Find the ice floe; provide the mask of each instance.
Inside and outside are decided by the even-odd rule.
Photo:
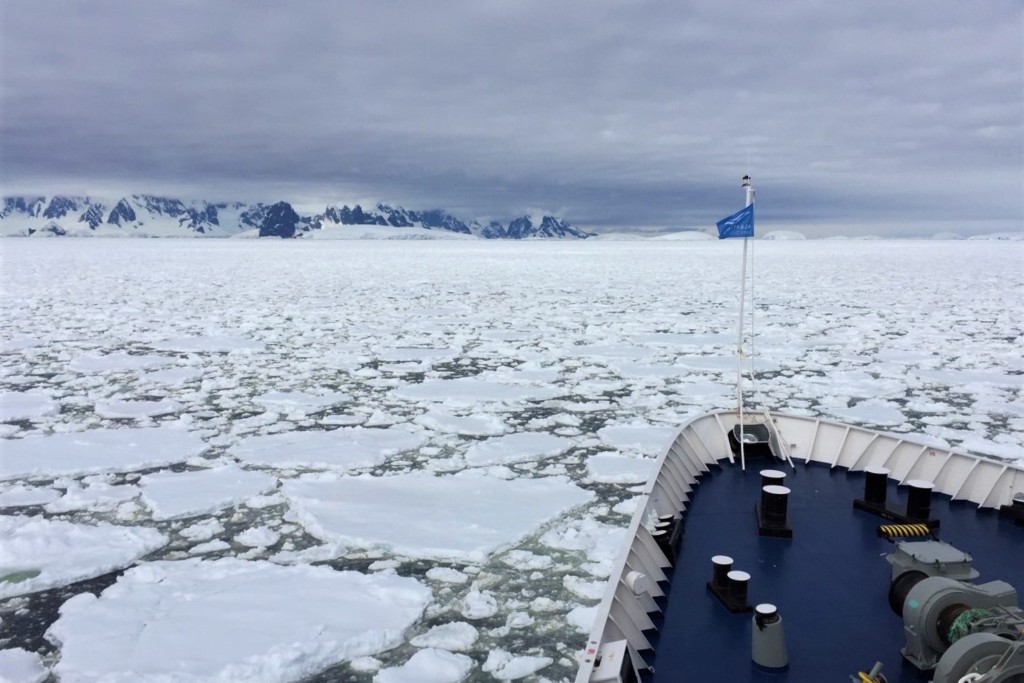
[[[152,344],[153,348],[164,351],[195,352],[227,352],[241,350],[259,350],[265,347],[262,343],[241,337],[226,335],[178,337],[163,340]]]
[[[232,455],[247,463],[285,467],[316,467],[346,470],[376,466],[382,464],[390,455],[417,448],[425,442],[426,436],[403,427],[398,426],[389,428],[344,427],[327,431],[306,430],[246,438],[231,450]]]
[[[274,545],[280,538],[280,533],[267,526],[252,527],[247,529],[235,536],[234,540],[239,543],[246,546],[260,548]]]
[[[426,380],[421,383],[401,386],[391,391],[395,397],[410,400],[426,400],[458,405],[472,406],[484,402],[511,402],[536,401],[553,398],[560,395],[564,392],[552,386],[537,386],[526,384],[504,384],[492,381],[474,378],[458,378],[456,379],[436,379]]]
[[[471,466],[479,466],[525,462],[559,455],[569,449],[574,443],[569,439],[542,432],[520,432],[501,436],[493,437],[471,446],[465,454],[466,463]]]
[[[415,422],[428,429],[443,433],[456,434],[471,436],[494,436],[502,434],[509,429],[500,417],[493,415],[478,415],[458,416],[435,410],[426,413],[416,418]]]
[[[310,533],[319,538],[368,547],[387,546],[397,553],[417,557],[482,561],[491,553],[516,541],[542,524],[572,508],[592,500],[594,494],[577,487],[564,477],[505,480],[487,476],[432,476],[423,472],[384,477],[350,477],[329,481],[286,481],[282,488],[299,520]]]
[[[322,393],[300,392],[289,392],[271,391],[254,398],[253,402],[262,405],[267,409],[294,414],[304,414],[321,411],[332,406],[350,401],[351,395],[341,392],[334,392],[326,391]]]
[[[41,683],[48,677],[48,672],[38,654],[18,648],[0,650],[0,680],[4,683]]]
[[[60,408],[59,404],[46,395],[29,392],[18,392],[6,391],[0,393],[0,422],[24,420],[37,420],[47,416],[56,414]]]
[[[183,409],[182,404],[170,399],[144,400],[134,400],[113,399],[97,402],[95,409],[97,414],[106,418],[121,418],[134,419],[146,417],[155,417],[177,413]]]
[[[140,377],[140,383],[144,385],[150,384],[177,386],[202,378],[202,371],[196,368],[182,367],[177,367],[160,370],[156,370],[144,373]]]
[[[155,368],[173,363],[175,359],[157,355],[137,355],[124,352],[113,352],[108,354],[97,354],[89,353],[83,354],[71,360],[68,365],[69,369],[87,373],[101,373],[135,371]]]
[[[929,383],[951,386],[976,384],[1014,387],[1019,389],[1024,388],[1024,374],[1016,373],[1007,373],[991,370],[969,370],[947,369],[937,369],[933,370],[922,370],[917,373],[923,380]]]
[[[618,514],[630,516],[635,512],[635,510],[639,503],[639,497],[632,497],[624,500],[612,507],[612,511]]]
[[[497,680],[505,681],[516,680],[537,672],[553,663],[553,659],[549,657],[537,656],[517,656],[501,648],[496,648],[490,652],[482,667],[482,671],[489,672]]]
[[[413,637],[409,643],[417,647],[428,647],[459,651],[467,650],[475,643],[479,636],[478,630],[472,625],[466,622],[452,622],[434,626],[426,633]]]
[[[181,529],[178,533],[184,538],[195,541],[206,541],[223,532],[224,528],[223,524],[217,519],[206,519]]]
[[[563,584],[565,588],[578,597],[590,600],[597,600],[601,598],[605,591],[605,581],[600,581],[588,580],[581,577],[567,575],[563,577]]]
[[[597,614],[597,606],[583,606],[581,605],[574,608],[567,613],[566,618],[569,624],[575,628],[577,632],[586,634],[590,632],[594,625]]]
[[[460,613],[463,617],[473,620],[484,619],[492,616],[498,612],[499,607],[496,599],[493,594],[488,591],[481,591],[474,588],[466,594],[462,601]]]
[[[9,507],[18,507],[44,505],[61,497],[61,493],[53,488],[28,486],[18,483],[0,491],[0,508]]]
[[[198,435],[175,427],[103,429],[47,435],[29,435],[24,438],[8,440],[3,443],[3,456],[0,460],[0,479],[41,475],[63,475],[86,474],[108,471],[130,471],[179,462],[200,454],[206,449],[206,445]]]
[[[541,537],[541,542],[549,547],[584,552],[589,563],[582,566],[592,575],[602,578],[607,577],[611,570],[611,566],[625,539],[625,529],[588,518],[584,518],[550,530]]]
[[[474,667],[474,661],[469,657],[433,647],[417,651],[403,666],[381,669],[374,678],[374,683],[457,683],[465,678]]]
[[[149,528],[116,526],[102,523],[91,525],[23,516],[0,516],[0,598],[35,592],[97,576],[127,566],[148,553],[166,544],[168,539],[164,534]]]
[[[61,513],[76,510],[88,510],[94,512],[114,509],[124,502],[138,497],[141,491],[139,487],[132,485],[113,485],[103,482],[89,482],[84,487],[75,482],[70,482],[64,495],[46,505],[46,511],[52,513]]]
[[[589,478],[594,481],[604,483],[641,483],[646,481],[653,470],[655,460],[651,458],[643,458],[629,457],[612,453],[599,453],[587,458],[586,464]]]
[[[460,350],[448,348],[429,348],[407,347],[382,350],[377,356],[382,360],[391,362],[400,361],[434,361],[454,358],[458,356]]]
[[[231,548],[230,543],[217,539],[194,545],[189,551],[189,555],[204,555],[204,554],[220,552],[229,550]]]
[[[24,336],[5,340],[0,343],[0,352],[14,352],[46,345],[47,340],[40,337],[30,337]]]
[[[139,481],[142,492],[142,499],[151,510],[154,519],[161,520],[185,518],[213,512],[229,506],[239,504],[251,497],[275,488],[278,480],[273,476],[263,472],[245,470],[233,465],[228,465],[209,469],[180,472],[161,472],[142,476]]]
[[[598,430],[597,434],[605,444],[614,448],[634,450],[646,455],[656,456],[661,454],[668,446],[679,431],[677,427],[663,426],[654,426],[647,423],[634,423],[606,426]]]
[[[433,567],[426,572],[427,579],[454,584],[465,584],[469,579],[468,575],[463,572],[447,567]]]
[[[431,591],[414,579],[385,574],[368,575],[310,566],[291,567],[227,558],[210,562],[197,559],[148,563],[129,570],[98,597],[84,592],[65,602],[46,636],[61,645],[61,656],[53,671],[63,680],[83,683],[110,680],[150,680],[289,681],[312,675],[334,664],[382,652],[402,643],[404,633],[420,616],[431,599]]]
[[[1010,460],[1015,459],[1020,459],[1021,455],[1021,451],[1013,442],[1002,443],[991,440],[979,438],[968,438],[962,442],[961,447],[966,450],[976,453],[1003,458]]]
[[[884,400],[873,400],[869,399],[847,407],[839,406],[831,408],[830,412],[842,421],[879,426],[896,426],[904,423],[906,418],[898,405]]]
[[[554,562],[551,557],[544,555],[538,555],[529,551],[520,549],[509,550],[501,559],[506,564],[520,570],[534,570],[545,569],[551,566]]]

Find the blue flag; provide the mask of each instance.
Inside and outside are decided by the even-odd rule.
[[[717,222],[719,237],[721,239],[733,237],[749,237],[754,235],[754,205],[752,204],[743,209]]]

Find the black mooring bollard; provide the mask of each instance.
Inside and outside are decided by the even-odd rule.
[[[927,521],[930,516],[930,506],[933,483],[922,480],[912,480],[907,482],[910,488],[909,490],[906,517],[912,520]]]
[[[723,555],[717,555],[712,557],[713,571],[712,585],[716,588],[722,590],[726,589],[728,582],[728,573],[732,570],[733,560],[731,557]]]
[[[791,490],[785,486],[775,485],[762,486],[761,500],[759,504],[755,506],[757,517],[759,532],[761,536],[792,538],[793,532],[788,523],[788,498]]]
[[[783,485],[784,480],[786,475],[783,471],[771,469],[760,470],[761,482],[762,487],[770,485]]]
[[[873,506],[884,508],[886,503],[888,476],[891,470],[881,467],[868,467],[864,469],[865,475],[865,479],[864,502]]]

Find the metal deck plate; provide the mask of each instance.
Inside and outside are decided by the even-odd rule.
[[[904,644],[902,620],[891,611],[887,602],[891,567],[883,557],[896,547],[877,536],[876,529],[884,520],[852,508],[852,500],[863,495],[864,475],[814,464],[788,469],[784,484],[791,489],[788,518],[794,534],[792,539],[759,537],[754,509],[760,490],[759,461],[753,461],[745,473],[735,466],[714,467],[695,489],[687,519],[684,539],[658,641],[654,681],[804,682],[843,681],[881,660],[890,683],[931,680],[903,661],[899,651]],[[950,502],[947,496],[933,495],[932,515],[941,519],[939,537],[971,555],[982,582],[998,579],[1008,581],[1024,594],[1024,530],[992,510],[979,511],[974,503]],[[733,568],[751,573],[749,595],[751,604],[775,603],[784,622],[791,667],[785,673],[770,673],[756,669],[751,662],[751,614],[730,614],[706,588],[715,554],[734,557]],[[889,504],[905,505],[905,493],[890,481],[888,495]]]

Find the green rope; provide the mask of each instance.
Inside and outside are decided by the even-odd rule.
[[[975,608],[977,609],[969,609],[960,614],[954,621],[949,630],[948,640],[951,645],[961,638],[971,633],[971,627],[974,622],[988,618],[993,615],[987,610]]]

